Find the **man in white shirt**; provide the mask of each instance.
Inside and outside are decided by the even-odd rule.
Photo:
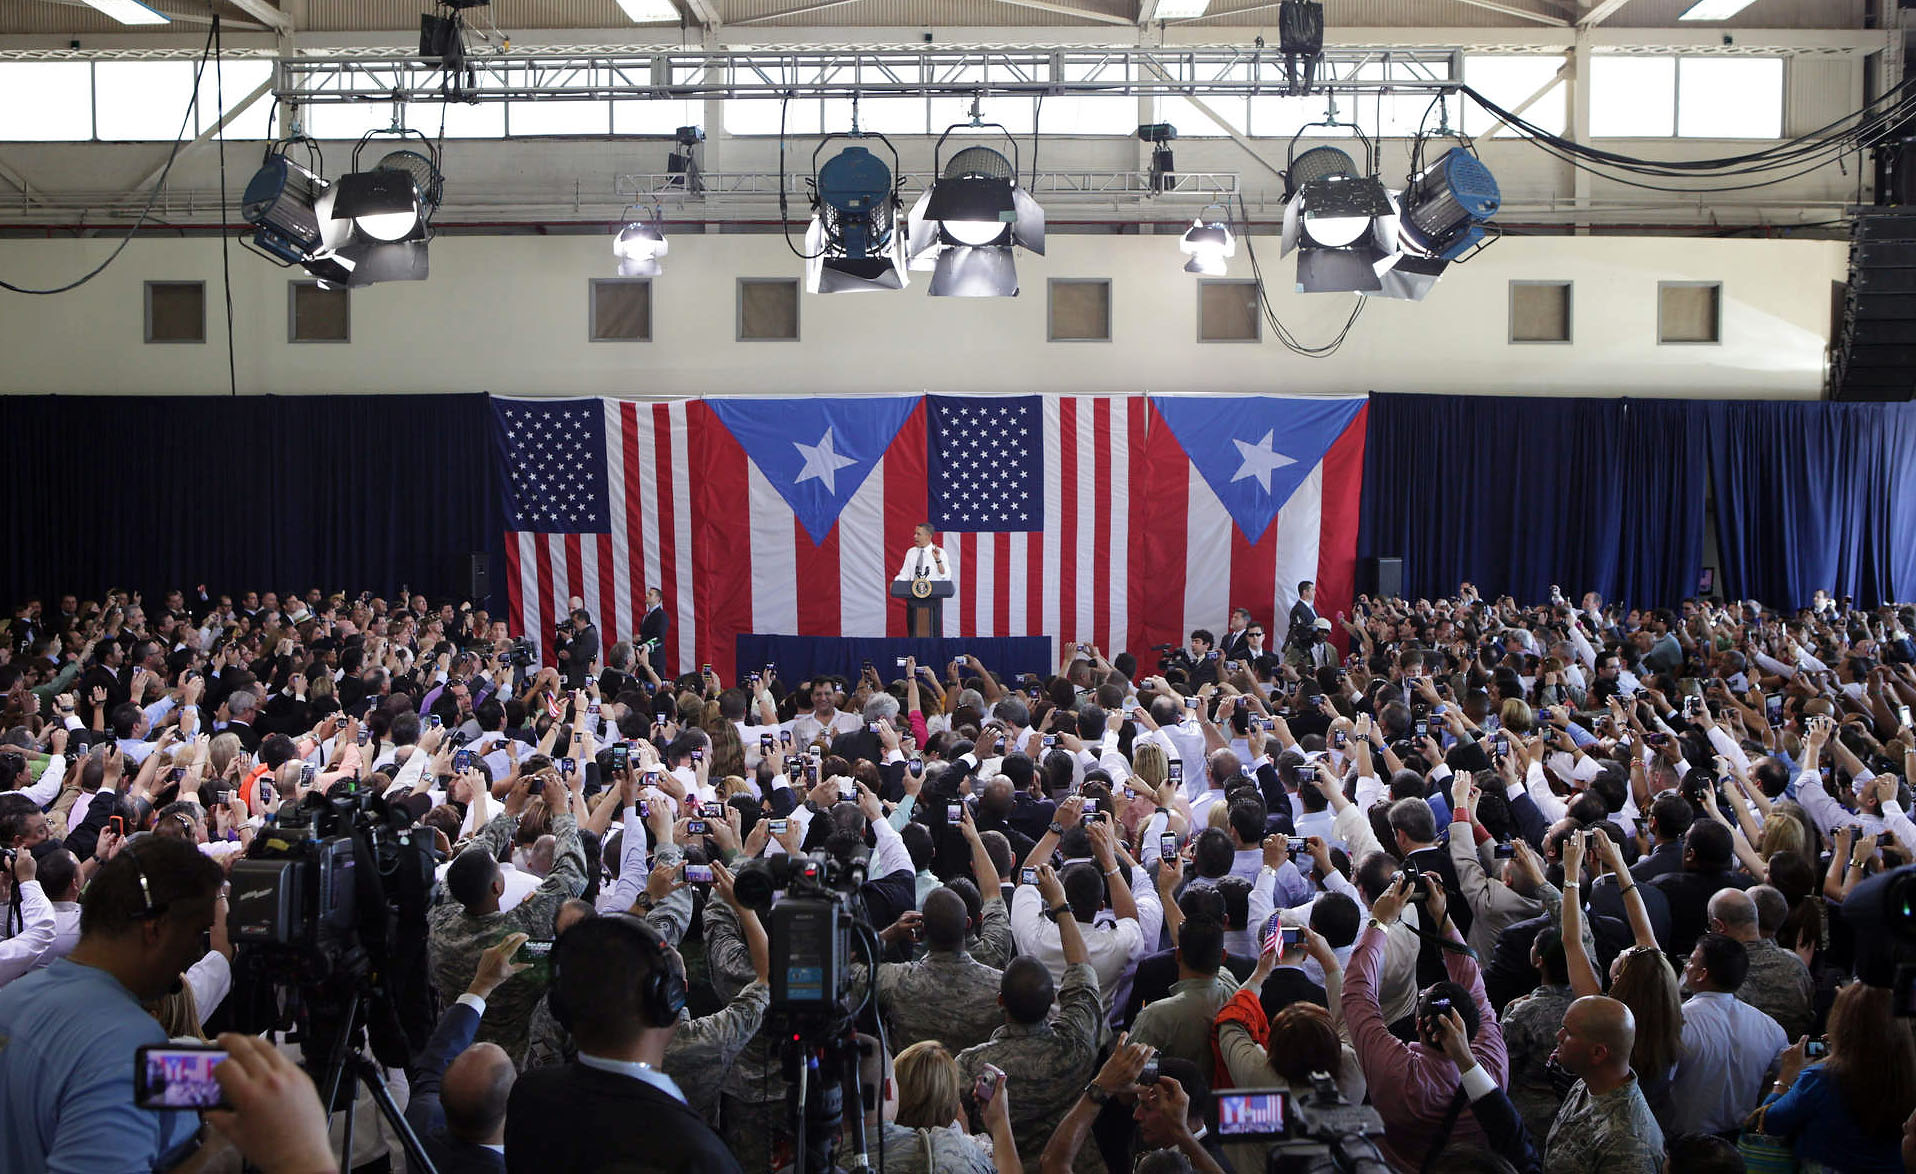
[[[82,883],[82,870],[79,860],[71,851],[61,849],[49,853],[39,862],[37,878],[52,907],[54,920],[53,941],[41,952],[31,969],[42,968],[69,954],[79,941],[81,910],[79,899]]]
[[[1698,940],[1684,969],[1684,979],[1696,993],[1683,1004],[1682,1046],[1670,1087],[1672,1133],[1726,1133],[1738,1129],[1747,1115],[1761,1102],[1768,1074],[1777,1057],[1789,1044],[1786,1034],[1772,1017],[1734,997],[1748,973],[1748,956],[1741,943],[1722,934],[1706,933]]]
[[[0,941],[0,987],[35,968],[40,957],[53,943],[56,933],[56,915],[36,875],[36,865],[31,851],[16,848],[9,875],[0,879],[0,900],[6,900],[17,894],[23,927],[16,935]]]
[[[910,581],[923,578],[935,582],[951,581],[953,577],[951,561],[943,547],[933,543],[934,531],[929,522],[918,524],[914,531],[913,547],[907,551],[896,578],[897,581]]]
[[[1077,921],[1087,959],[1097,974],[1105,1009],[1109,1013],[1118,978],[1130,970],[1148,942],[1155,944],[1163,915],[1149,877],[1141,866],[1133,866],[1131,886],[1125,884],[1107,822],[1091,825],[1091,841],[1097,864],[1077,863],[1066,865],[1060,875],[1069,909],[1064,915]],[[1036,957],[1060,983],[1067,965],[1056,920],[1050,920],[1037,885],[1020,883],[1014,893],[1011,911],[1012,930],[1021,952]],[[1040,840],[1026,860],[1033,865],[1048,860],[1060,834],[1052,831]],[[1077,823],[1081,801],[1073,799],[1061,806],[1055,828]],[[1105,905],[1100,889],[1108,887],[1114,922],[1096,925],[1097,914]],[[1150,921],[1148,936],[1140,922]]]
[[[829,680],[819,680],[812,683],[812,707],[808,712],[801,714],[791,723],[794,746],[807,746],[822,733],[828,741],[837,734],[855,732],[863,724],[858,716],[838,710],[835,703],[835,688]]]

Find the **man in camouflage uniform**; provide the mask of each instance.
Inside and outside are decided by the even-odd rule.
[[[1625,1004],[1602,996],[1590,996],[1574,1001],[1559,1028],[1554,1060],[1578,1078],[1549,1131],[1544,1157],[1544,1174],[1659,1174],[1663,1156],[1663,1135],[1628,1064],[1635,1032],[1632,1014]]]
[[[548,798],[554,801],[550,827],[555,843],[552,868],[538,888],[509,911],[498,908],[505,888],[497,860],[510,845],[527,802],[529,778],[520,778],[504,801],[504,811],[486,824],[447,869],[442,900],[428,912],[428,948],[434,982],[446,1007],[470,984],[481,954],[508,934],[520,931],[535,939],[552,939],[555,915],[563,902],[580,894],[586,886],[585,863],[574,812],[582,805],[583,773],[563,783],[557,770],[542,772]],[[543,967],[507,979],[489,999],[474,1041],[495,1043],[517,1060],[525,1054],[532,1010],[543,998],[545,983]]]
[[[968,914],[962,898],[949,888],[938,888],[927,895],[922,912],[922,926],[928,950],[923,959],[905,963],[882,963],[878,969],[878,996],[890,1033],[889,1043],[895,1053],[923,1040],[938,1040],[953,1054],[986,1041],[1004,1020],[997,1003],[1003,971],[975,961],[965,948]]]
[[[1775,936],[1789,912],[1787,898],[1777,889],[1764,884],[1746,891],[1724,890],[1711,900],[1712,928],[1743,943],[1749,962],[1748,976],[1736,992],[1736,998],[1772,1016],[1792,1040],[1812,1033],[1814,981],[1802,958],[1777,944]]]
[[[1048,969],[1035,958],[1018,957],[1005,970],[1001,986],[1005,1021],[988,1040],[958,1054],[961,1094],[971,1110],[970,1095],[985,1064],[992,1064],[1006,1072],[1013,1132],[1028,1172],[1035,1174],[1045,1143],[1095,1072],[1103,1007],[1095,971],[1090,966],[1080,929],[1065,900],[1063,887],[1050,866],[1039,866],[1039,886],[1046,917],[1059,926],[1065,967],[1062,985],[1056,989],[1057,1016],[1050,1019],[1054,989]]]
[[[1508,1095],[1534,1138],[1545,1138],[1564,1100],[1565,1083],[1550,1064],[1558,1031],[1575,998],[1569,985],[1560,931],[1546,926],[1533,940],[1530,959],[1541,975],[1542,986],[1505,1006],[1501,1021],[1509,1062]]]

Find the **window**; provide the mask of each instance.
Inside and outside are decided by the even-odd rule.
[[[1562,134],[1567,126],[1567,89],[1564,81],[1553,81],[1567,62],[1562,55],[1472,55],[1465,58],[1464,75],[1466,82],[1493,102],[1512,112],[1547,85],[1551,87],[1519,116],[1549,133]],[[1493,137],[1508,137],[1514,133],[1472,101],[1460,101],[1463,130],[1474,137],[1494,130]],[[1453,106],[1451,116],[1456,126],[1457,108]]]
[[[1557,281],[1511,281],[1510,286],[1510,328],[1509,341],[1514,344],[1543,343],[1567,344],[1573,341],[1572,320],[1572,283]]]
[[[739,341],[797,341],[799,337],[799,311],[798,282],[793,279],[771,278],[739,278],[738,286],[737,337]]]
[[[326,289],[311,281],[291,281],[289,285],[288,343],[325,342],[350,342],[350,291],[342,288]]]
[[[1262,337],[1258,289],[1255,282],[1244,280],[1207,279],[1198,282],[1198,342],[1257,342]]]
[[[61,141],[84,140],[92,138],[91,66],[86,62],[8,62],[0,65],[0,140],[23,141]],[[171,112],[176,127],[185,110],[183,102]]]
[[[1048,341],[1111,341],[1111,282],[1106,279],[1049,279]]]
[[[652,341],[652,320],[651,279],[593,279],[590,283],[590,341]]]
[[[1721,284],[1712,282],[1660,282],[1659,286],[1658,341],[1664,345],[1713,345],[1721,342]]]
[[[150,281],[145,283],[144,336],[147,343],[205,343],[205,288],[203,282],[164,282]]]
[[[222,62],[217,77],[211,64],[201,73],[200,104],[196,111],[197,124],[201,132],[210,131],[222,114],[239,108],[242,101],[257,88],[272,79],[274,66],[272,61],[263,59],[235,59]],[[275,98],[269,91],[249,105],[230,122],[222,132],[228,140],[263,140],[271,137],[269,131],[274,125]]]
[[[497,102],[470,103],[445,101],[406,103],[404,115],[405,125],[418,130],[432,139],[440,138],[442,130],[444,138],[499,138],[505,136],[506,104]]]
[[[1673,137],[1776,139],[1782,135],[1784,64],[1781,58],[1711,57],[1638,57],[1597,55],[1592,62],[1591,120],[1593,137]]]
[[[1669,137],[1675,131],[1676,59],[1672,57],[1599,56],[1592,58],[1591,99],[1591,132],[1593,137]]]
[[[604,100],[527,100],[507,102],[507,131],[513,137],[544,135],[603,135],[609,132],[611,115],[609,102]]]
[[[1784,66],[1782,58],[1746,58],[1710,57],[1679,59],[1679,74],[1677,135],[1685,137],[1774,139],[1782,137]]]
[[[195,132],[196,120],[186,115],[194,94],[195,63],[188,61],[149,61],[141,62],[101,62],[94,66],[95,133],[99,139],[111,141],[172,141],[181,135],[183,126],[189,137]],[[204,126],[211,127],[218,119],[212,111],[214,92],[209,85],[204,92],[207,108]]]

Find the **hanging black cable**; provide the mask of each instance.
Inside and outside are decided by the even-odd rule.
[[[1261,314],[1283,346],[1302,357],[1323,358],[1335,354],[1345,342],[1369,299],[1355,294],[1355,305],[1336,335],[1326,343],[1314,345],[1301,342],[1279,318],[1269,296],[1250,232],[1250,219],[1241,193],[1236,197],[1243,229],[1239,232],[1252,268],[1254,285]],[[1234,232],[1241,226],[1233,226]]]
[[[229,394],[237,397],[237,386],[233,306],[230,269],[230,234],[227,229],[228,219],[228,194],[224,130],[225,112],[223,93],[223,47],[219,14],[215,11],[212,16],[213,60],[216,93],[215,126],[218,153],[220,193],[220,238],[226,333],[226,346],[229,370]]]
[[[193,93],[183,117],[181,127],[170,149],[166,163],[148,195],[139,216],[107,258],[93,269],[72,282],[49,288],[29,288],[0,280],[0,289],[22,294],[44,296],[64,293],[83,285],[101,273],[119,257],[133,237],[147,221],[160,193],[164,189],[180,150],[187,140],[187,131],[198,105],[199,87],[202,74],[213,48],[215,30],[210,29],[194,72]]]

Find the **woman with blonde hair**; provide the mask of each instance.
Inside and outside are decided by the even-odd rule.
[[[1533,709],[1527,702],[1520,698],[1512,697],[1504,700],[1499,711],[1499,720],[1502,729],[1518,734],[1529,734],[1535,730],[1537,724]]]
[[[1011,1131],[1008,1104],[1009,1091],[1001,1080],[979,1108],[989,1134],[971,1135],[965,1132],[960,1070],[954,1057],[939,1041],[929,1040],[915,1043],[895,1058],[896,1113],[883,1125],[884,1174],[988,1174],[1022,1170],[1016,1144]],[[875,1155],[877,1146],[868,1147]]]

